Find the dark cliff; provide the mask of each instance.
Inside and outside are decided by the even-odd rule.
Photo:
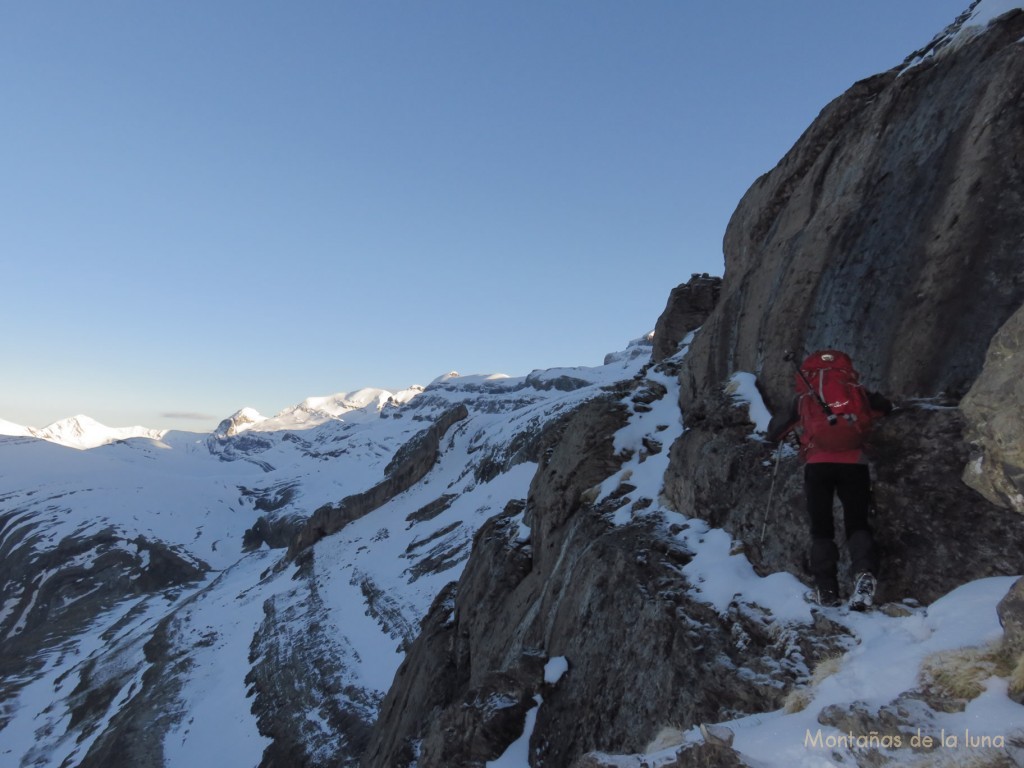
[[[1024,12],[1015,9],[975,35],[908,69],[898,68],[859,83],[828,105],[776,168],[756,182],[741,201],[725,235],[726,272],[720,302],[694,340],[681,371],[681,405],[691,429],[673,448],[673,465],[666,478],[666,491],[676,508],[723,526],[748,543],[763,570],[802,570],[804,536],[801,482],[795,457],[783,462],[770,537],[760,541],[769,477],[748,471],[765,452],[745,438],[751,430],[721,390],[735,371],[754,372],[767,404],[776,412],[788,407],[794,373],[784,354],[835,346],[851,353],[868,386],[887,395],[901,407],[881,425],[874,440],[876,529],[884,551],[883,594],[929,601],[967,579],[1023,569],[1024,518],[1008,504],[980,496],[960,481],[969,462],[987,448],[978,437],[979,397],[966,412],[957,406],[982,372],[990,342],[1024,301],[1024,47]],[[1001,477],[1020,476],[1019,458],[999,453]],[[998,405],[1006,390],[986,399]]]
[[[851,353],[868,384],[899,397],[961,396],[980,371],[989,339],[1024,300],[1022,261],[1024,220],[1024,51],[1018,43],[1024,31],[1024,11],[1013,11],[982,34],[904,71],[900,67],[858,83],[827,106],[775,169],[757,180],[741,201],[724,236],[726,271],[720,304],[695,341],[686,365],[684,398],[689,401],[738,370],[757,371],[770,405],[784,404],[790,390],[791,368],[782,359],[783,350],[807,350],[836,346]]]

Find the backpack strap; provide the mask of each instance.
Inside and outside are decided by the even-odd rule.
[[[838,418],[825,400],[823,394],[814,388],[803,371],[800,365],[797,363],[796,368],[798,375],[806,387],[808,393],[814,397],[823,410],[829,423],[834,425]],[[823,381],[819,371],[819,385]]]

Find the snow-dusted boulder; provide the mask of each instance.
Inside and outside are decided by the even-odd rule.
[[[967,420],[967,436],[976,448],[963,474],[963,481],[983,494],[989,501],[1024,514],[1024,403],[1024,308],[1020,308],[995,335],[989,346],[983,370],[960,405]]]

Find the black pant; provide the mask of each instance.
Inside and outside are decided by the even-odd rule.
[[[843,506],[845,535],[851,561],[852,571],[855,575],[865,571],[877,573],[878,563],[872,533],[868,523],[868,515],[871,503],[870,469],[865,464],[810,463],[805,466],[805,488],[812,540],[810,559],[810,569],[818,587],[836,590],[838,551],[834,541],[833,497],[837,494]]]

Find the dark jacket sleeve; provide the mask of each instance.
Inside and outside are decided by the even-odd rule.
[[[766,440],[773,443],[780,441],[787,433],[795,427],[799,420],[798,403],[798,398],[794,398],[788,411],[781,412],[773,416],[769,424],[766,436]]]

